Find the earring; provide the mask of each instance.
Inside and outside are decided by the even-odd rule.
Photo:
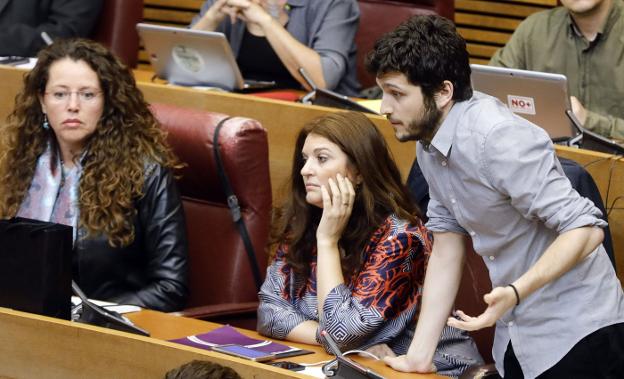
[[[44,113],[44,120],[42,126],[44,130],[49,130],[50,127],[49,124],[47,116],[48,115]]]

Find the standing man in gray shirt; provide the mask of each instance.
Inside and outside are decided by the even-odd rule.
[[[624,371],[624,297],[620,283],[602,245],[604,221],[599,218],[600,212],[589,200],[578,196],[563,173],[548,135],[539,127],[513,114],[498,100],[472,90],[466,44],[451,22],[438,16],[415,16],[379,40],[367,60],[368,69],[375,73],[383,94],[381,110],[389,119],[400,141],[417,140],[417,160],[430,187],[429,220],[426,226],[434,233],[434,244],[425,279],[423,303],[414,338],[406,356],[386,359],[387,364],[400,371],[430,372],[435,370],[433,359],[436,343],[445,324],[467,330],[475,330],[496,324],[493,354],[498,372],[506,378],[616,378]],[[467,315],[459,310],[449,318],[460,281],[465,256],[464,235],[470,235],[475,252],[482,256],[488,268],[494,290],[483,297],[488,307],[481,315]]]

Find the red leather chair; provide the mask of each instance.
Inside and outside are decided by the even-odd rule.
[[[136,67],[138,58],[139,38],[136,29],[136,24],[142,20],[143,14],[143,0],[104,0],[104,4],[100,16],[98,23],[94,29],[92,38],[106,46],[127,65],[132,68]]]
[[[385,33],[391,31],[402,22],[414,15],[421,14],[438,14],[453,20],[454,16],[454,0],[398,0],[394,1],[382,0],[358,0],[360,11],[360,19],[358,31],[355,36],[355,40],[357,48],[357,76],[363,89],[375,85],[375,77],[367,72],[365,68],[364,62],[366,54],[373,48],[375,41]]]
[[[177,314],[255,329],[258,300],[257,291],[246,251],[238,230],[232,219],[219,179],[213,155],[213,134],[217,123],[227,115],[160,104],[154,104],[151,109],[168,134],[168,141],[179,158],[187,166],[180,170],[178,182],[184,206],[190,257],[190,296],[187,309]],[[219,139],[222,161],[234,192],[237,196],[242,214],[252,241],[262,276],[265,275],[268,259],[265,249],[269,234],[272,197],[269,173],[267,132],[256,120],[236,116],[225,123],[220,131]]]

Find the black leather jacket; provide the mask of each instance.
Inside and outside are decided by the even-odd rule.
[[[110,301],[122,304],[132,304],[147,308],[168,312],[181,309],[184,305],[188,294],[188,250],[184,214],[178,190],[170,171],[156,164],[149,164],[146,170],[144,190],[144,196],[136,201],[137,214],[134,218],[135,239],[130,245],[117,248],[110,247],[105,235],[86,238],[86,231],[79,228],[74,250],[73,265],[73,278],[89,298]]]

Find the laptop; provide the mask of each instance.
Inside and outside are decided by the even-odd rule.
[[[186,86],[204,86],[221,88],[227,91],[239,91],[271,88],[276,82],[255,81],[244,81],[228,41],[223,33],[194,30],[167,26],[139,23],[137,28],[156,74],[159,78],[166,79],[169,83]]]
[[[496,97],[515,113],[541,127],[546,131],[554,142],[612,154],[624,154],[624,147],[605,137],[584,128],[572,112],[567,85],[567,79],[564,75],[524,70],[471,64],[472,73],[471,78],[473,89]]]
[[[489,66],[471,64],[472,73],[471,78],[473,89],[496,97],[508,106],[510,110],[546,130],[554,142],[566,141],[579,134],[566,115],[565,110],[570,109],[570,102],[567,93],[567,81],[564,75]]]
[[[350,99],[348,96],[342,95],[333,91],[324,89],[318,88],[313,80],[309,76],[302,66],[298,71],[312,89],[312,91],[307,94],[302,98],[301,102],[305,104],[310,104],[336,108],[353,111],[357,111],[365,113],[379,114],[371,109]]]

